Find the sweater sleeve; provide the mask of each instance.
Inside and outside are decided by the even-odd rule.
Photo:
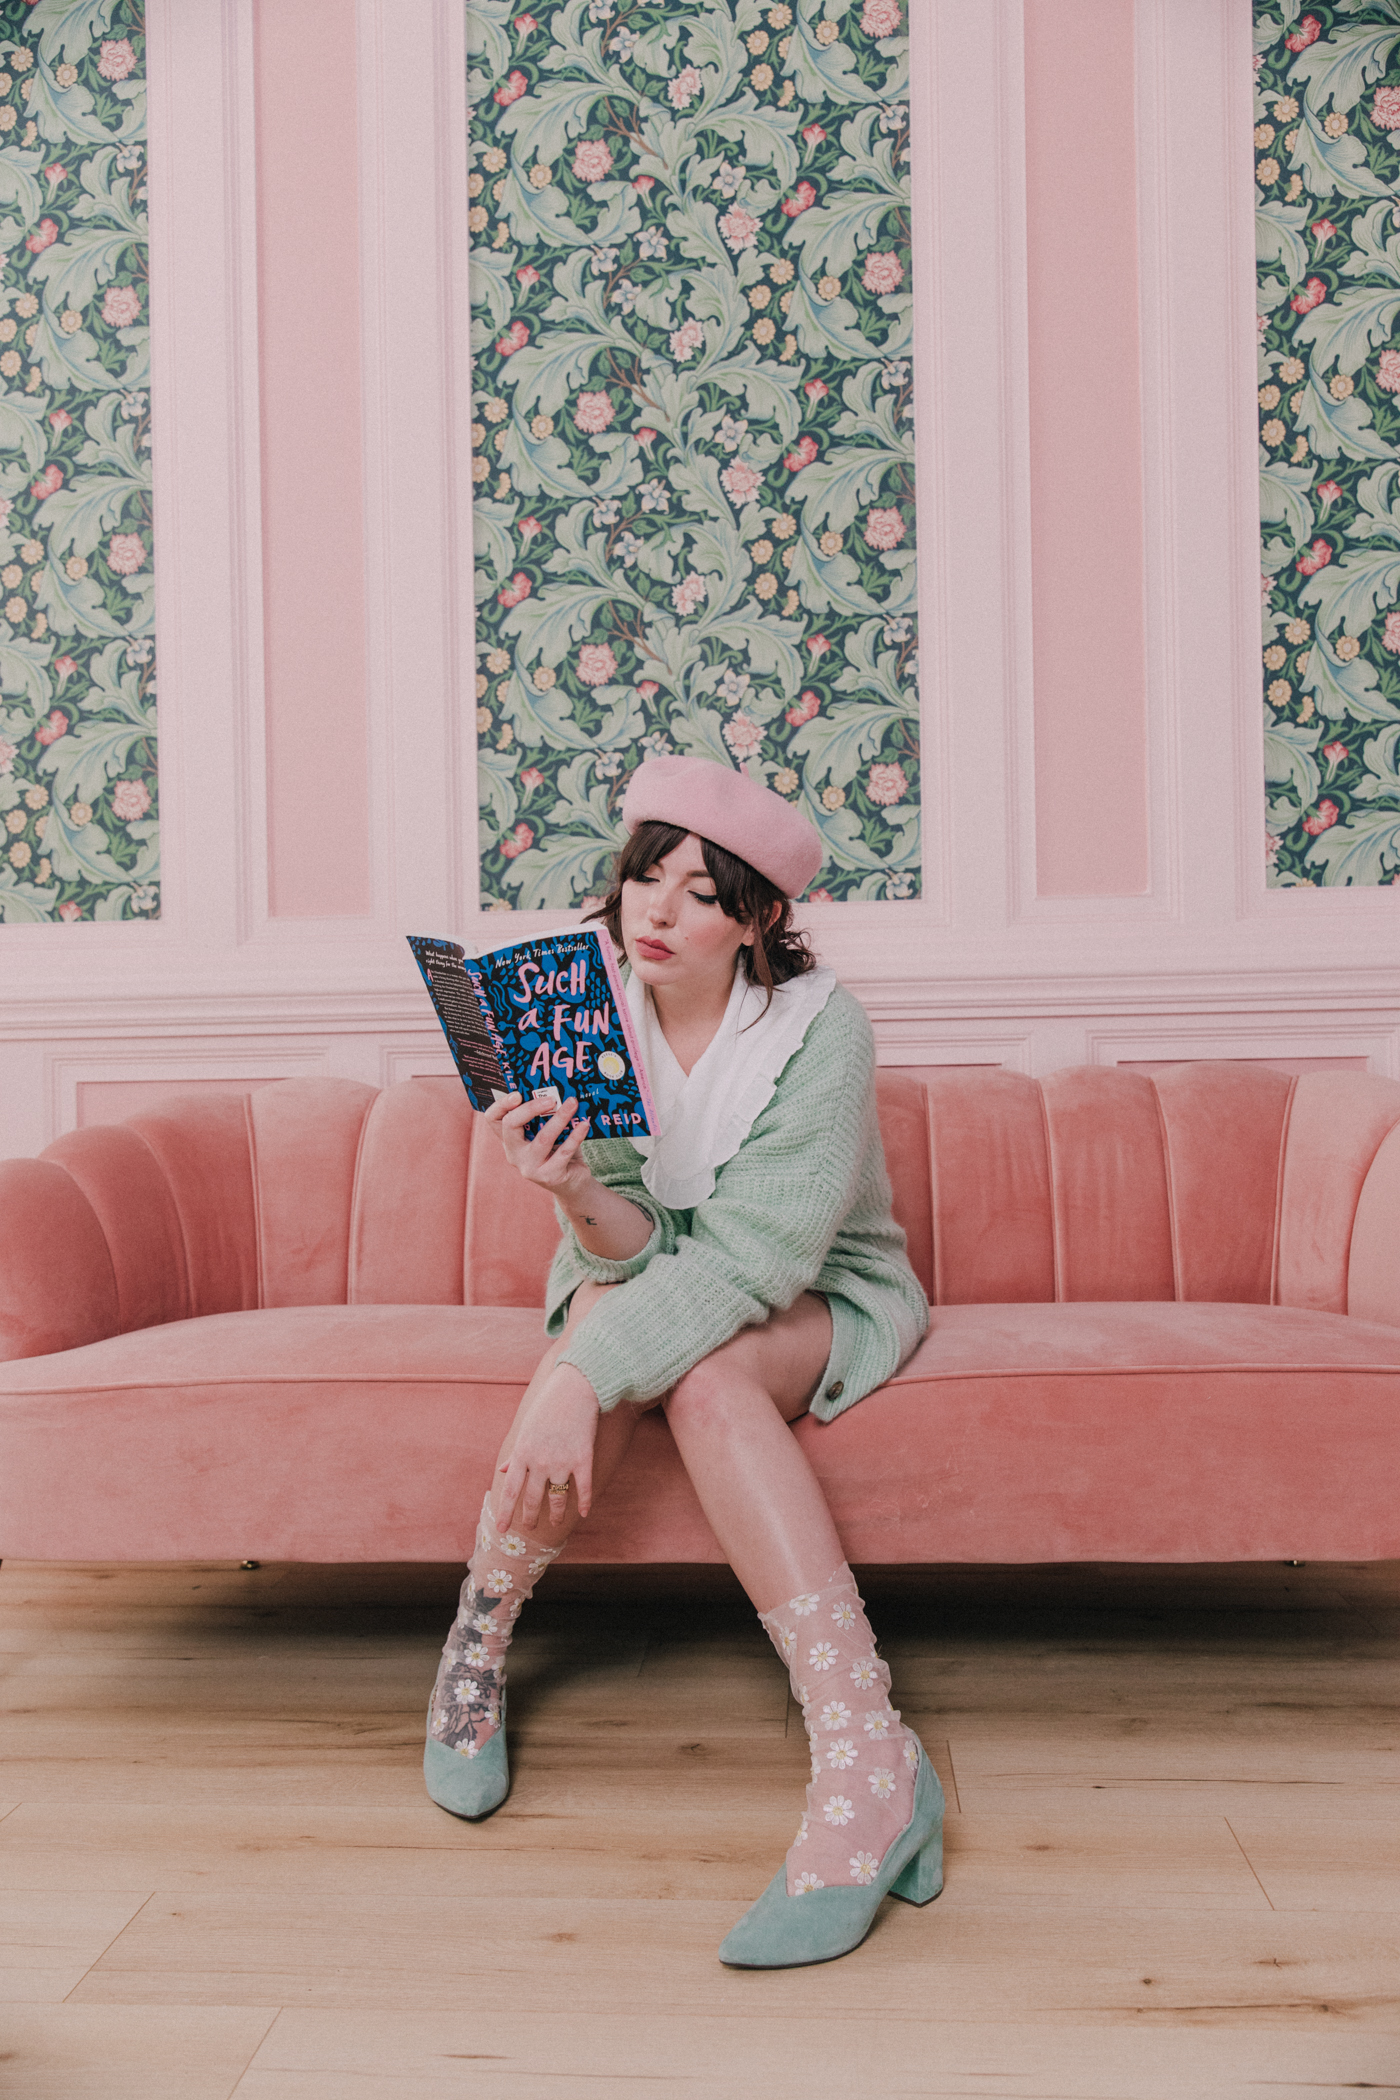
[[[641,1179],[641,1158],[625,1139],[586,1141],[583,1152],[596,1181],[634,1204],[652,1223],[651,1235],[635,1255],[616,1262],[597,1255],[582,1246],[563,1210],[556,1204],[555,1211],[563,1234],[551,1268],[546,1293],[546,1331],[556,1337],[564,1328],[569,1300],[582,1282],[620,1283],[639,1275],[656,1255],[674,1251],[677,1237],[673,1215],[644,1188]]]
[[[590,1380],[603,1412],[623,1401],[646,1402],[669,1390],[694,1364],[773,1309],[790,1306],[816,1279],[851,1204],[863,1157],[874,1069],[874,1039],[862,1007],[839,989],[817,1017],[737,1154],[719,1170],[713,1194],[693,1211],[690,1232],[595,1307],[578,1329],[561,1361],[572,1363]]]

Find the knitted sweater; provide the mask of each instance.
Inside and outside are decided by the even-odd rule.
[[[718,1170],[713,1193],[692,1210],[668,1211],[642,1186],[642,1159],[626,1139],[587,1141],[582,1149],[595,1179],[631,1200],[654,1220],[648,1244],[626,1261],[606,1261],[582,1249],[568,1222],[549,1275],[546,1303],[548,1332],[561,1333],[573,1291],[585,1280],[623,1284],[595,1305],[561,1357],[586,1375],[604,1412],[624,1401],[644,1403],[668,1391],[691,1367],[741,1331],[810,1290],[826,1294],[833,1318],[833,1349],[811,1412],[825,1421],[844,1411],[894,1372],[928,1328],[928,1304],[906,1258],[904,1232],[894,1221],[875,1103],[873,1035],[863,1007],[838,984],[779,1077],[772,1097],[735,1155]]]

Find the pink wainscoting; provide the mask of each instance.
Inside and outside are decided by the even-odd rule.
[[[255,0],[258,190],[258,281],[270,911],[274,917],[361,916],[371,911],[369,766],[364,615],[364,541],[356,21],[355,0]]]
[[[1268,1056],[1220,1061],[1245,1066],[1259,1066],[1293,1076],[1300,1076],[1315,1071],[1329,1070],[1367,1072],[1371,1066],[1367,1056],[1322,1055],[1296,1058]],[[1150,1076],[1191,1060],[1172,1059],[1156,1060],[1119,1060],[1117,1069],[1137,1072]]]
[[[240,1098],[257,1088],[273,1083],[273,1077],[250,1079],[210,1078],[143,1080],[139,1079],[80,1081],[75,1088],[78,1128],[115,1123],[140,1115],[162,1114],[172,1102],[232,1095]]]
[[[1133,0],[1025,0],[1025,107],[1037,890],[1043,896],[1140,895],[1149,884],[1143,498]]]

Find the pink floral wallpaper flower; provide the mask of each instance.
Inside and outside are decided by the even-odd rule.
[[[5,208],[0,306],[0,918],[6,924],[154,917],[159,909],[148,343],[144,42],[139,0],[38,0],[0,13],[0,178]]]
[[[475,370],[473,444],[482,902],[499,909],[571,906],[599,893],[620,834],[619,803],[633,768],[652,753],[686,751],[745,769],[805,810],[825,839],[821,900],[911,898],[920,876],[906,0],[545,0],[523,15],[506,0],[470,0],[470,189]]]
[[[1268,880],[1272,886],[1389,886],[1400,873],[1400,511],[1400,103],[1400,9],[1390,0],[1256,0],[1254,19],[1263,630]]]

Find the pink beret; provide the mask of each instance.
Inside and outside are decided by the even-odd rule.
[[[800,897],[817,873],[825,851],[818,831],[792,804],[738,770],[716,762],[681,756],[661,756],[644,761],[631,776],[621,812],[629,834],[644,822],[653,820],[675,825],[726,848],[763,874],[787,897]]]

